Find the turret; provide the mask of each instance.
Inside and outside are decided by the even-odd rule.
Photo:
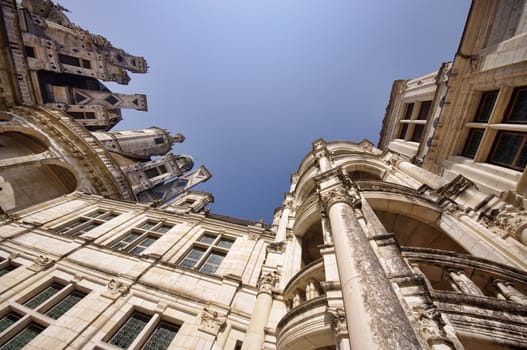
[[[175,142],[183,142],[185,138],[182,134],[171,135],[166,131],[160,128],[154,127],[140,130],[121,131],[101,132],[97,131],[92,133],[109,151],[121,154],[121,155],[138,159],[146,160],[153,156],[159,156],[164,155],[169,152]]]

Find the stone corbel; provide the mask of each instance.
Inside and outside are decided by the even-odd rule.
[[[215,336],[222,330],[226,323],[227,317],[226,315],[222,315],[215,311],[205,307],[201,314],[201,319],[199,329],[200,330]]]
[[[332,328],[336,336],[342,336],[347,334],[348,332],[345,312],[343,308],[331,308],[327,307],[326,312],[330,315],[331,319]]]
[[[27,268],[29,269],[36,272],[44,270],[52,266],[53,265],[55,261],[53,260],[48,257],[41,255],[38,256],[38,257],[34,259],[34,263]]]

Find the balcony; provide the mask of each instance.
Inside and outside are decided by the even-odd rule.
[[[324,280],[324,268],[322,259],[319,259],[307,265],[299,272],[294,276],[284,289],[284,298],[288,307],[288,311],[280,321],[277,326],[277,349],[298,349],[307,350],[327,347],[335,345],[335,337],[331,325],[331,317],[327,311],[327,299],[321,285]]]

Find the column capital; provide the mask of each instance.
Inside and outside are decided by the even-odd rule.
[[[316,177],[315,180],[319,188],[319,194],[324,211],[328,211],[331,206],[336,203],[346,203],[355,209],[361,207],[361,199],[358,186],[345,175],[340,168],[335,168]],[[328,183],[330,184],[326,187],[322,186]]]

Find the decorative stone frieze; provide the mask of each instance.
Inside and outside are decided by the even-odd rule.
[[[218,312],[214,310],[210,310],[209,308],[205,307],[201,314],[200,326],[199,327],[200,330],[210,334],[216,335],[222,330],[226,323],[227,318],[226,315],[222,315],[218,313]]]
[[[437,191],[437,193],[445,197],[451,198],[455,197],[459,195],[463,192],[470,187],[474,186],[473,182],[461,175],[458,175],[456,178],[447,184],[441,187]]]
[[[527,232],[523,232],[527,230],[527,211],[511,205],[507,205],[502,208],[498,209],[497,208],[492,210],[488,213],[482,213],[479,218],[482,223],[490,228],[494,232],[504,238],[511,236],[525,244],[527,243]]]
[[[48,257],[41,255],[40,255],[34,259],[34,263],[30,266],[27,268],[29,269],[36,272],[44,270],[52,266],[53,265],[55,261],[53,260]]]

